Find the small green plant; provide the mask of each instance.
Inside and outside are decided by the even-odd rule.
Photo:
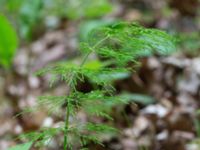
[[[133,66],[137,65],[137,58],[147,56],[154,53],[161,54],[167,54],[171,52],[175,49],[175,43],[173,37],[162,31],[154,29],[147,29],[142,27],[137,24],[134,24],[123,22],[113,24],[100,27],[91,31],[84,43],[81,44],[81,52],[84,56],[82,60],[77,59],[66,62],[61,62],[46,68],[38,72],[39,75],[43,75],[49,72],[52,76],[52,83],[60,81],[66,82],[66,84],[70,87],[70,91],[65,96],[43,96],[39,98],[39,102],[37,107],[47,107],[50,113],[54,113],[56,110],[60,110],[62,107],[65,111],[65,116],[63,124],[56,128],[44,128],[39,131],[26,134],[22,136],[26,138],[36,146],[44,146],[48,144],[52,138],[58,135],[63,135],[63,150],[70,150],[75,148],[73,147],[79,145],[78,149],[87,149],[87,147],[90,142],[98,144],[102,144],[101,138],[100,138],[103,133],[117,133],[116,129],[108,125],[97,123],[92,118],[96,116],[105,118],[111,122],[113,118],[109,115],[113,107],[125,103],[125,104],[138,97],[133,94],[124,93],[120,94],[116,93],[113,83],[116,79],[126,78],[133,70]],[[91,90],[85,93],[78,90],[77,87],[78,83],[88,81],[93,85]],[[87,113],[89,122],[82,122],[76,118],[79,111],[83,111]],[[94,54],[98,58],[94,60]]]

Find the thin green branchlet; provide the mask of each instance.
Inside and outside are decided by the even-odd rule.
[[[47,145],[47,141],[58,135],[63,135],[63,150],[82,149],[86,149],[89,143],[102,144],[101,136],[106,133],[113,134],[117,134],[117,130],[109,125],[97,123],[91,118],[97,117],[106,118],[111,125],[112,119],[111,112],[113,107],[122,104],[126,104],[133,100],[143,99],[150,100],[146,97],[130,93],[116,93],[113,83],[116,80],[127,78],[133,69],[128,63],[136,64],[138,57],[145,57],[156,53],[162,55],[169,54],[175,50],[175,41],[173,37],[162,31],[154,29],[147,29],[135,24],[124,22],[112,24],[95,29],[88,35],[88,39],[81,44],[81,52],[85,55],[81,61],[75,59],[70,61],[57,63],[38,72],[39,75],[43,75],[47,73],[51,74],[53,78],[53,83],[60,81],[66,82],[66,83],[70,88],[69,94],[64,96],[40,96],[38,106],[45,106],[49,111],[51,113],[64,106],[65,114],[64,125],[57,128],[46,128],[36,132],[30,133],[24,136],[37,144],[34,145]],[[79,82],[84,82],[87,80],[92,86],[90,91],[85,93],[78,90],[77,86]],[[75,117],[80,110],[87,114],[88,118],[88,122],[82,122]],[[96,59],[90,58],[91,54],[96,55]]]

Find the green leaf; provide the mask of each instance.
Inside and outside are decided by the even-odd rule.
[[[80,25],[79,32],[80,40],[82,41],[86,41],[88,38],[89,34],[93,29],[108,25],[112,24],[114,21],[106,20],[93,20],[89,21],[86,21]]]
[[[93,60],[95,61],[91,61],[84,64],[83,67],[84,69],[97,70],[101,69],[103,65],[103,64],[104,63],[97,60]]]
[[[12,26],[6,18],[6,17],[0,14],[0,65],[1,65],[5,68],[9,68],[12,63],[13,58],[16,51],[16,49],[18,45],[18,41],[16,33]]]
[[[31,147],[33,143],[34,142],[28,142],[23,144],[17,145],[8,149],[9,150],[29,150]]]
[[[127,93],[123,93],[125,94],[122,94],[118,97],[122,97],[120,98],[124,101],[127,101],[132,102],[130,101],[141,103],[145,105],[147,105],[151,104],[155,102],[155,99],[152,97],[147,95],[141,94]]]

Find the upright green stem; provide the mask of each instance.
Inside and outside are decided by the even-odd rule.
[[[71,100],[67,99],[66,115],[65,121],[64,134],[64,150],[68,150],[68,137],[69,125],[70,109],[70,101]],[[81,67],[85,64],[89,56],[97,46],[107,39],[108,37],[108,36],[104,38],[98,42],[91,48],[93,50],[91,51],[89,51],[85,56],[82,61],[81,60],[80,67]],[[72,88],[71,94],[72,93],[74,89]]]
[[[66,115],[65,121],[64,136],[64,150],[65,150],[69,149],[67,148],[68,144],[68,136],[67,138],[69,125],[70,110],[70,103],[68,99],[67,100]]]
[[[70,101],[68,98],[67,100],[66,115],[65,121],[64,134],[64,150],[68,150],[68,136],[69,124],[70,110]],[[86,54],[81,63],[80,66],[81,67],[84,65],[89,56],[91,52],[90,52]],[[73,87],[71,92],[72,94],[73,91]]]

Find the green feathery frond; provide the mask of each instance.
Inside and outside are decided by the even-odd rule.
[[[93,30],[89,35],[87,41],[81,44],[81,51],[85,56],[81,62],[77,59],[66,62],[61,62],[46,68],[38,72],[39,75],[43,75],[48,73],[52,75],[54,82],[60,81],[64,81],[70,88],[69,94],[64,96],[44,96],[40,97],[38,105],[45,106],[50,110],[53,111],[61,107],[66,109],[65,120],[65,126],[57,129],[46,129],[34,134],[29,134],[29,138],[36,142],[41,141],[44,143],[51,137],[62,131],[64,135],[64,150],[73,149],[74,141],[79,141],[81,147],[84,148],[91,142],[101,144],[102,142],[99,134],[109,131],[113,133],[115,129],[101,124],[96,124],[92,122],[88,122],[81,124],[77,118],[76,120],[76,112],[83,111],[89,116],[94,116],[103,117],[112,120],[110,113],[113,107],[122,104],[126,104],[133,101],[136,102],[143,102],[145,105],[153,102],[152,98],[144,95],[128,93],[117,94],[113,86],[113,81],[126,78],[131,75],[133,68],[128,66],[127,63],[132,62],[133,66],[137,64],[137,60],[139,57],[148,56],[154,54],[158,54],[163,55],[171,53],[175,50],[175,42],[174,38],[166,33],[166,32],[155,29],[147,29],[139,25],[125,22],[115,24],[102,26]],[[88,93],[84,93],[77,90],[77,84],[86,80],[88,80],[94,87]],[[90,57],[92,53],[95,56],[96,60]],[[72,120],[68,119],[72,116]]]
[[[95,49],[91,49],[89,50],[94,51],[98,54],[104,57],[106,57],[114,59],[116,64],[122,64],[126,63],[130,61],[136,61],[137,56],[138,57],[145,56],[153,55],[152,54],[156,53],[164,55],[169,54],[175,50],[175,42],[176,42],[173,37],[166,33],[166,32],[155,29],[147,29],[136,24],[132,24],[124,22],[121,23],[119,23],[112,25],[110,25],[93,30],[90,35],[88,39],[88,44],[91,48],[92,47],[98,43],[100,41],[103,40],[100,45],[99,43],[98,45]],[[105,38],[108,40],[104,40]],[[85,45],[85,49],[86,47],[87,45]]]
[[[25,134],[20,135],[20,137],[18,138],[25,139],[26,139],[30,141],[35,142],[35,144],[33,144],[37,147],[39,147],[43,146],[48,145],[48,144],[54,136],[59,135],[57,134],[61,133],[63,128],[59,127],[61,128],[43,128],[36,132],[25,133]]]

